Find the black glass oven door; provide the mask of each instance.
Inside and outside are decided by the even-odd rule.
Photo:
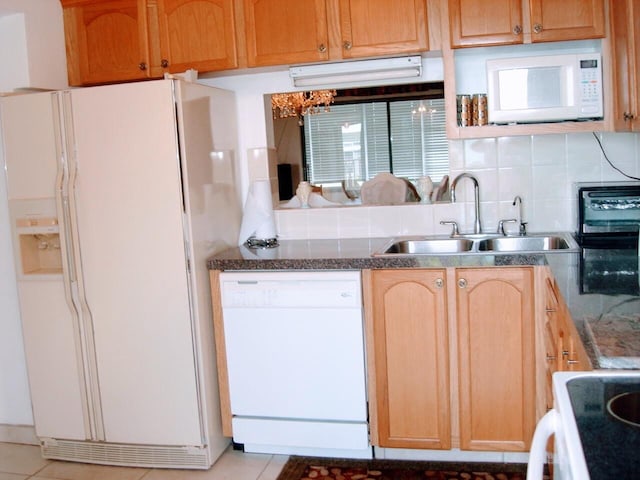
[[[628,295],[640,295],[638,267],[639,260],[637,247],[627,248],[609,248],[583,247],[580,266],[581,281],[580,286],[581,293],[615,294]]]

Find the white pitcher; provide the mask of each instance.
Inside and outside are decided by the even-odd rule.
[[[431,204],[431,196],[433,192],[433,183],[430,176],[424,176],[417,179],[416,184],[416,189],[421,198],[420,203]]]
[[[301,208],[309,208],[309,198],[312,191],[312,187],[310,183],[306,181],[301,181],[296,190],[296,195],[300,201],[301,205]]]

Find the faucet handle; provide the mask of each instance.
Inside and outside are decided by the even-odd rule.
[[[440,221],[441,226],[442,225],[451,225],[452,227],[452,231],[450,235],[452,237],[456,237],[460,235],[458,226],[456,221]]]
[[[527,222],[520,222],[519,227],[519,235],[522,236],[526,236],[527,234],[526,228],[527,224]]]
[[[500,220],[498,224],[497,233],[502,234],[500,235],[506,236],[507,234],[504,229],[504,224],[507,223],[516,223],[519,221],[516,219],[502,219],[504,220]]]

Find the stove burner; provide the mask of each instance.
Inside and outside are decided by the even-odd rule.
[[[607,411],[615,418],[625,423],[636,427],[640,427],[640,392],[627,392],[615,396],[610,399],[607,404]]]

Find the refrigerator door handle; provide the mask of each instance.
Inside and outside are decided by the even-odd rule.
[[[55,132],[56,152],[56,159],[57,163],[55,185],[55,196],[59,227],[60,243],[63,261],[63,283],[66,302],[73,319],[74,338],[77,361],[82,378],[79,383],[83,398],[82,407],[83,411],[85,435],[86,439],[93,439],[93,433],[90,411],[90,400],[87,390],[87,379],[85,373],[84,349],[80,324],[80,316],[77,299],[77,295],[74,288],[76,281],[76,276],[69,216],[68,195],[68,177],[67,146],[65,140],[65,127],[64,116],[62,112],[63,107],[59,92],[52,94],[53,123]]]
[[[76,281],[76,277],[72,246],[71,245],[71,233],[69,229],[68,184],[68,167],[66,146],[64,140],[64,119],[61,112],[61,107],[58,94],[54,94],[52,100],[54,115],[54,124],[56,140],[56,149],[57,167],[55,185],[55,193],[56,205],[59,217],[61,248],[63,252],[64,268],[63,267],[64,284],[67,303],[73,314],[74,318],[79,319],[79,314],[75,299],[72,293],[72,284]]]
[[[75,185],[77,174],[77,166],[71,98],[71,93],[67,91],[56,95],[54,99],[54,111],[58,115],[57,119],[59,158],[56,182],[56,199],[60,213],[61,247],[64,253],[66,270],[64,274],[65,292],[69,306],[75,319],[76,339],[78,358],[83,376],[81,387],[86,400],[85,411],[87,438],[104,442],[105,438],[100,400],[95,347],[91,313],[84,293],[78,231],[75,219]]]

